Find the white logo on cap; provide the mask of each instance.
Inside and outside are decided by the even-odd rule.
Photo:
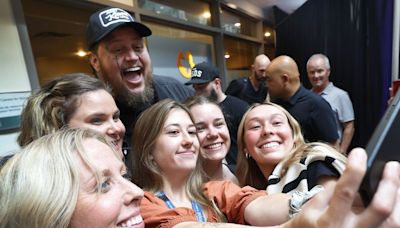
[[[200,78],[202,74],[202,71],[200,70],[195,69],[197,68],[193,68],[192,71],[192,77],[196,77]]]
[[[133,22],[134,20],[130,14],[125,11],[118,8],[111,8],[100,13],[99,15],[99,19],[103,27],[107,27],[112,24],[116,23],[125,22]]]

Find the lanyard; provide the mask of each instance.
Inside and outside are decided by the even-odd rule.
[[[206,222],[205,218],[202,211],[201,206],[195,201],[191,201],[192,207],[193,211],[194,210],[197,220],[197,221],[202,222]],[[176,208],[169,198],[167,197],[163,191],[155,193],[155,197],[156,196],[161,199],[165,202],[168,208],[172,209]]]

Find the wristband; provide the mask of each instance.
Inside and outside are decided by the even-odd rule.
[[[317,185],[309,191],[305,192],[301,192],[297,190],[295,190],[292,194],[291,198],[289,200],[289,218],[293,218],[294,217],[301,211],[301,207],[310,199],[315,195],[320,192],[324,189],[323,186],[319,185]]]

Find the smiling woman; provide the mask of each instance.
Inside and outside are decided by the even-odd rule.
[[[266,189],[270,193],[278,193],[276,192],[288,193],[297,190],[305,193],[318,184],[325,184],[329,181],[334,181],[339,178],[343,172],[346,161],[345,157],[327,144],[319,143],[306,143],[303,138],[300,126],[296,120],[283,108],[273,103],[266,103],[260,104],[254,104],[243,116],[238,132],[238,147],[239,151],[238,158],[237,175],[241,185],[249,185],[259,189]]]
[[[123,137],[126,129],[119,118],[120,113],[113,98],[102,81],[87,75],[77,73],[64,76],[53,80],[44,85],[41,90],[29,97],[26,105],[22,112],[21,119],[21,132],[18,138],[18,143],[23,146],[44,135],[55,132],[61,128],[67,126],[74,128],[86,128],[91,129],[106,135],[111,142],[116,146],[119,151],[122,151]]]
[[[143,228],[144,224],[139,212],[139,205],[144,192],[126,178],[127,171],[118,151],[101,135],[93,131],[77,129],[65,129],[36,140],[14,155],[0,171],[0,227],[32,227],[36,228],[45,227],[51,228],[84,227],[126,227]]]

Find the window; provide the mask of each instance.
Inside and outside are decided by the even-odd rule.
[[[251,42],[242,41],[242,40],[225,37],[224,39],[225,57],[227,71],[227,81],[228,83],[232,80],[242,77],[246,77],[250,75],[250,67],[253,63],[254,59],[258,53],[257,51],[259,45]]]
[[[256,27],[257,22],[246,17],[235,14],[234,13],[224,9],[222,9],[221,20],[221,25],[223,30],[227,32],[255,37],[256,37],[256,31],[257,25]]]
[[[165,15],[185,21],[192,22],[204,25],[211,25],[211,18],[210,5],[207,3],[201,1],[195,0],[176,1],[172,0],[139,0],[139,7],[155,12],[157,14]]]
[[[204,61],[214,64],[214,51],[213,38],[212,36],[185,30],[162,25],[151,22],[144,21],[145,24],[150,27],[153,32],[153,35],[147,38],[148,42],[149,52],[152,60],[153,68],[153,72],[155,75],[170,76],[175,78],[184,83],[191,77],[191,68],[196,64]]]

